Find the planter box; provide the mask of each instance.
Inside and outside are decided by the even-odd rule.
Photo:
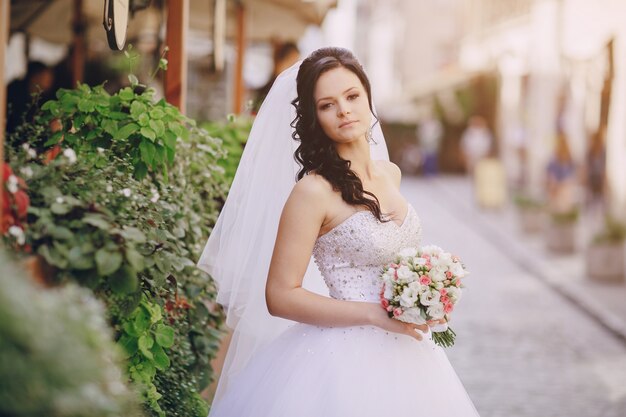
[[[573,253],[576,248],[576,231],[577,223],[550,223],[546,230],[545,236],[547,248],[551,251],[557,253],[566,254]]]
[[[609,282],[622,283],[626,281],[626,263],[625,258],[626,252],[624,243],[605,243],[601,244],[590,244],[587,249],[586,258],[586,265],[587,275],[591,280]]]
[[[524,233],[528,234],[532,234],[539,233],[544,227],[544,213],[542,210],[538,209],[518,208],[518,214],[521,228]]]

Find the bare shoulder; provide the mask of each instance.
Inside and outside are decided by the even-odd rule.
[[[326,214],[326,210],[329,202],[333,196],[332,187],[328,181],[319,175],[313,174],[309,174],[301,179],[295,184],[284,208],[289,211],[294,208],[297,212],[323,220]]]
[[[383,168],[389,176],[398,187],[400,186],[401,178],[401,171],[399,167],[394,163],[390,161],[386,160],[378,160],[377,162],[381,168]]]
[[[312,199],[328,198],[332,192],[332,186],[325,178],[316,174],[312,173],[305,176],[295,184],[292,194],[296,194],[299,198]]]

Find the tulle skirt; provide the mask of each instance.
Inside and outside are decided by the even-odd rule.
[[[391,416],[414,417],[470,417],[478,414],[443,350],[433,343],[430,333],[425,334],[422,341],[403,335],[387,332],[374,326],[361,326],[334,328],[295,324],[254,357],[246,367],[232,379],[222,396],[214,400],[209,417],[376,417]]]

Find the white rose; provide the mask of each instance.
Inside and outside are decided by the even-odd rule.
[[[431,306],[439,303],[440,299],[440,295],[439,291],[428,290],[423,292],[420,296],[420,300],[421,304],[427,306]]]
[[[423,258],[421,257],[417,257],[413,259],[413,264],[416,266],[421,266],[426,264],[426,260]]]
[[[446,278],[446,268],[444,267],[436,266],[438,267],[433,267],[430,271],[430,275],[432,280],[436,282],[440,282],[445,280]]]
[[[428,314],[432,319],[437,320],[442,319],[444,316],[444,311],[443,307],[444,306],[439,303],[427,307],[427,312]]]
[[[461,296],[462,292],[460,288],[454,287],[448,287],[447,289],[447,293],[450,298],[455,302],[461,299]]]
[[[443,251],[443,250],[439,247],[435,245],[429,245],[422,247],[422,252],[426,254],[428,254],[432,256],[437,256],[444,252]]]
[[[427,323],[425,319],[420,312],[422,311],[418,308],[407,308],[402,315],[397,318],[399,320],[408,323],[412,323],[420,325]]]
[[[418,295],[417,291],[412,290],[410,287],[406,287],[402,293],[400,297],[400,302],[401,306],[406,307],[414,307],[415,304],[418,299]]]
[[[439,281],[437,281],[436,283],[435,281],[435,285],[434,283],[436,289],[439,290],[443,289],[445,286],[443,282]]]
[[[466,275],[466,271],[465,270],[460,262],[454,262],[450,267],[450,272],[451,270],[452,274],[460,278],[464,277]]]
[[[411,290],[417,293],[420,293],[422,290],[422,286],[419,281],[414,281],[410,283],[409,282],[408,286]]]
[[[416,273],[412,271],[411,270],[408,266],[404,265],[397,269],[397,273],[398,279],[401,282],[409,282],[415,279]]]

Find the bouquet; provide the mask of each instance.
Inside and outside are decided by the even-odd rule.
[[[425,324],[429,321],[448,319],[456,304],[460,300],[463,286],[462,280],[468,273],[460,259],[434,245],[417,248],[407,248],[400,251],[395,262],[384,267],[381,277],[382,285],[380,296],[382,306],[392,318],[408,323]],[[456,334],[446,323],[442,327],[437,326],[432,329],[434,342],[441,346],[448,347],[453,346]]]

